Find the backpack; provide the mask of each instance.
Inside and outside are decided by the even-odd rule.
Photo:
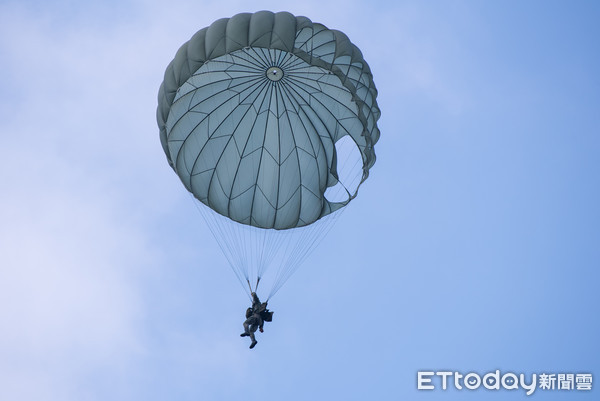
[[[266,322],[271,322],[272,320],[273,312],[268,310],[264,310],[260,315],[262,319]]]

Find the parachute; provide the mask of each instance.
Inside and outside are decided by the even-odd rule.
[[[344,33],[286,12],[259,11],[221,19],[202,29],[180,48],[167,68],[159,91],[157,115],[161,144],[169,163],[193,198],[242,286],[249,293],[255,291],[267,272],[271,272],[270,298],[275,294],[327,232],[349,202],[356,197],[360,186],[367,178],[375,160],[374,146],[379,139],[377,93],[370,69],[359,50]]]

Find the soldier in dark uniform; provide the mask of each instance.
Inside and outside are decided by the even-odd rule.
[[[265,321],[270,322],[272,319],[273,312],[270,312],[267,308],[267,302],[261,303],[256,293],[252,292],[251,294],[252,298],[252,306],[246,310],[246,321],[243,323],[244,331],[241,335],[242,337],[249,336],[252,341],[250,347],[251,350],[257,343],[254,332],[255,333],[258,328],[263,333],[263,326]]]

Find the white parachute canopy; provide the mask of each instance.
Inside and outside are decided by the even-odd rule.
[[[243,286],[248,292],[255,291],[270,266],[277,265],[272,277],[269,298],[279,289],[328,230],[342,210],[357,194],[375,160],[374,146],[379,137],[377,122],[380,114],[376,101],[377,93],[370,70],[358,48],[342,33],[285,12],[277,13],[263,11],[253,14],[245,13],[217,21],[197,33],[181,47],[168,67],[160,89],[157,117],[162,145],[169,163],[193,197],[201,203],[198,207]]]

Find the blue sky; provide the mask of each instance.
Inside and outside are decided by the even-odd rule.
[[[181,1],[139,2],[5,1],[0,4],[0,133],[2,137],[0,223],[0,399],[13,400],[332,400],[433,400],[476,399],[508,400],[527,398],[522,391],[416,391],[416,371],[548,373],[600,373],[599,323],[600,205],[600,56],[597,50],[599,7],[595,2],[478,2],[474,1],[396,2]],[[260,9],[286,10],[347,33],[369,61],[379,93],[381,140],[376,146],[378,160],[359,194],[323,242],[269,304],[276,313],[253,352],[239,335],[247,298],[161,150],[155,119],[156,95],[165,69],[178,47],[200,29],[218,18]],[[537,390],[535,399],[564,399],[576,394]],[[598,391],[575,391],[578,398],[592,400]]]

